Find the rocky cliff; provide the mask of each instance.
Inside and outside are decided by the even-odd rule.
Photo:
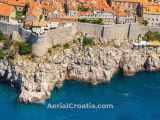
[[[137,72],[142,71],[154,71],[160,69],[160,54],[159,48],[133,48],[129,42],[126,42],[122,44],[109,45],[107,46],[98,46],[88,47],[74,46],[69,49],[60,49],[56,50],[54,49],[44,56],[39,58],[34,58],[23,56],[16,55],[16,58],[12,64],[6,58],[0,61],[0,73],[1,81],[9,83],[12,86],[18,87],[21,91],[19,98],[20,102],[29,103],[34,103],[41,102],[49,98],[52,90],[56,87],[60,88],[63,84],[64,80],[78,80],[90,83],[94,85],[104,82],[110,82],[112,77],[118,70],[122,70],[125,75],[133,75]]]

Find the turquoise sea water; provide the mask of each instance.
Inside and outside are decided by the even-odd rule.
[[[98,86],[94,86],[94,87],[84,83],[73,81],[67,81],[63,88],[54,91],[52,98],[48,100],[45,104],[38,105],[32,104],[26,105],[17,103],[16,98],[17,100],[18,91],[3,84],[0,84],[0,120],[47,120],[100,120],[160,120],[160,72],[149,73],[143,72],[131,77],[125,77],[120,74],[116,75],[113,79],[111,83],[107,84],[102,84]],[[92,109],[88,110],[72,109],[47,109],[48,102],[52,104],[59,103],[78,103],[76,104],[84,103],[88,103],[90,102],[100,104],[111,104],[115,105],[113,109]]]

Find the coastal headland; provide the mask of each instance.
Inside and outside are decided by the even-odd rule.
[[[15,56],[12,60],[7,56],[0,60],[0,73],[1,81],[9,83],[12,87],[17,87],[21,92],[19,96],[19,101],[25,103],[38,103],[44,101],[50,97],[52,92],[56,86],[58,88],[62,87],[65,80],[77,80],[89,83],[95,85],[105,82],[110,82],[113,76],[121,69],[125,75],[129,76],[141,71],[160,71],[160,47],[145,46],[135,47],[134,44],[138,39],[138,35],[143,35],[147,32],[153,29],[135,24],[129,25],[130,24],[120,25],[107,26],[89,25],[87,30],[87,24],[83,24],[79,25],[75,24],[69,27],[52,30],[48,32],[44,35],[39,37],[39,39],[32,46],[32,54],[27,55],[23,55],[15,54]],[[152,30],[154,31],[160,31],[160,27]],[[85,29],[82,27],[85,26]]]

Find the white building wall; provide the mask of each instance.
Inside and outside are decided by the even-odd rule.
[[[77,16],[78,14],[78,12],[73,10],[69,10],[68,15],[69,16]]]
[[[148,21],[148,26],[160,26],[160,14],[145,14],[144,15],[143,14],[144,20]]]
[[[94,19],[98,18],[107,19],[113,19],[114,17],[115,16],[111,13],[110,13],[104,12],[106,13],[96,13],[92,15],[84,16],[86,15],[82,16],[78,16],[81,18]]]

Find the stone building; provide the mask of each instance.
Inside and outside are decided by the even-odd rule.
[[[12,23],[16,22],[15,19],[16,15],[16,11],[14,7],[6,4],[0,3],[0,21],[2,21]]]
[[[147,25],[150,26],[160,26],[160,12],[159,14],[155,14],[145,13],[143,14],[144,20],[148,21],[147,22]]]
[[[10,5],[15,7],[17,11],[23,11],[25,7],[26,3],[26,1],[24,0],[0,0],[0,3],[2,3]]]
[[[139,0],[113,0],[112,5],[115,7],[121,7],[126,10],[136,9],[136,7],[138,4],[139,2],[140,4]]]
[[[114,19],[115,17],[115,22],[116,24],[120,24],[133,23],[135,22],[135,16],[134,15],[127,12],[122,8],[121,7],[117,7],[119,8],[115,9],[115,15]]]
[[[160,26],[160,4],[144,4],[143,9],[143,17],[146,22],[147,20],[147,25],[150,26]]]

